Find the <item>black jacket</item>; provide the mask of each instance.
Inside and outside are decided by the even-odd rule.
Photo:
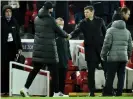
[[[46,64],[54,64],[59,62],[57,51],[56,40],[55,41],[56,35],[56,34],[62,37],[66,38],[68,37],[66,33],[58,26],[57,25],[54,19],[50,16],[48,12],[45,8],[44,5],[39,11],[38,15],[35,19],[34,23],[35,25],[35,35],[34,39],[33,56],[33,62],[38,62]]]
[[[14,44],[15,42],[15,49],[16,47],[15,53],[17,54],[18,53],[18,49],[22,49],[21,38],[20,40],[19,31],[19,27],[16,20],[12,17],[9,23],[5,17],[1,17],[1,44],[2,52],[1,50],[3,59],[7,58],[7,52],[8,48],[7,50],[8,44],[7,45],[8,34],[11,33],[12,33]]]
[[[56,39],[57,46],[57,50],[59,58],[59,67],[62,68],[67,68],[67,67],[69,56],[68,49],[69,51],[68,42],[66,39],[59,37]]]
[[[84,19],[80,22],[75,30],[71,33],[72,37],[74,37],[78,36],[80,32],[82,32],[84,36],[84,40],[85,54],[85,60],[88,61],[100,61],[100,53],[104,38],[106,32],[106,28],[104,22],[101,18],[97,17],[94,17],[94,19],[92,21],[88,19]]]

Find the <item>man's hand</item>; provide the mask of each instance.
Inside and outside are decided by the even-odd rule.
[[[72,37],[69,33],[67,39],[68,40],[70,40],[71,36]]]
[[[102,61],[105,61],[104,58],[101,58]]]
[[[102,61],[106,61],[107,60],[106,56],[102,57],[101,58]]]
[[[22,50],[23,49],[19,49],[18,51],[18,55],[19,53],[21,56]]]

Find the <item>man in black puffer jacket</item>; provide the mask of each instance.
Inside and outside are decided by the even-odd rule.
[[[124,21],[122,20],[118,20],[113,22],[111,28],[108,29],[106,34],[104,42],[101,53],[101,58],[103,61],[107,61],[106,68],[107,66],[107,76],[105,86],[103,93],[103,96],[112,96],[113,94],[113,83],[115,76],[116,72],[117,74],[118,80],[116,96],[121,96],[124,84],[125,72],[125,67],[127,62],[131,56],[132,50],[132,42],[131,33],[126,29],[126,25]]]
[[[29,88],[37,74],[43,66],[44,64],[48,66],[52,79],[52,86],[54,93],[55,91],[54,96],[61,96],[60,92],[59,92],[58,75],[58,69],[57,64],[59,61],[57,51],[56,40],[56,34],[61,37],[66,38],[68,38],[68,34],[67,34],[59,27],[57,25],[55,21],[50,15],[50,14],[53,10],[53,6],[51,2],[45,2],[43,7],[39,10],[38,15],[35,19],[35,35],[34,39],[33,56],[32,60],[33,62],[34,68],[30,73],[27,79],[25,86],[20,92],[21,95],[26,97],[30,97],[29,96],[27,93]]]

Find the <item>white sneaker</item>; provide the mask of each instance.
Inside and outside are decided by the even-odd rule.
[[[30,97],[27,89],[26,88],[22,88],[20,91],[21,96],[26,97]]]
[[[53,98],[54,97],[61,97],[63,96],[58,93],[60,92],[56,93],[54,92]]]
[[[69,97],[69,96],[62,93],[63,92],[57,92],[59,93],[54,93],[53,97]]]
[[[69,97],[69,95],[66,95],[61,92],[58,93],[60,94],[64,97]]]

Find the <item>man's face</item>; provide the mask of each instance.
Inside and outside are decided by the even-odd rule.
[[[10,9],[6,9],[5,14],[6,17],[11,17],[12,15],[12,10]]]
[[[85,19],[86,18],[93,18],[94,14],[94,11],[89,11],[91,10],[88,9],[84,10]]]
[[[53,8],[51,8],[50,10],[49,8],[49,13],[52,13],[53,12]]]
[[[127,13],[123,13],[123,16],[126,21],[129,19],[130,15],[130,11],[128,9]]]
[[[56,22],[63,30],[64,25],[64,21],[62,20],[57,19]]]
[[[64,21],[58,20],[56,20],[56,21],[58,25],[62,25],[63,26],[64,25]]]

